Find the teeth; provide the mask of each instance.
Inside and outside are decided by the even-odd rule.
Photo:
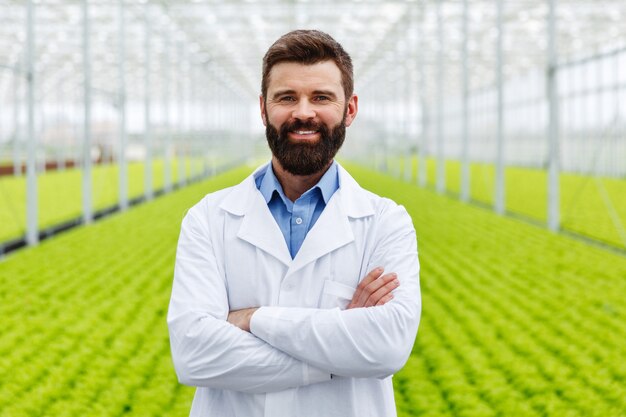
[[[317,133],[314,131],[296,131],[294,132],[300,135],[305,135]]]

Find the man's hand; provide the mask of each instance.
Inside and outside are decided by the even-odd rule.
[[[227,319],[228,322],[236,326],[245,331],[250,332],[250,324],[251,318],[253,314],[259,307],[255,307],[253,308],[248,308],[229,312]]]
[[[378,267],[368,273],[364,279],[359,284],[347,309],[363,307],[368,307],[382,305],[390,301],[393,297],[392,291],[400,285],[399,281],[396,273],[390,273],[383,275],[384,268]]]

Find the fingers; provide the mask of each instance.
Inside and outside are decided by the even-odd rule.
[[[358,286],[348,307],[349,308],[366,307],[385,304],[393,298],[392,291],[399,286],[399,282],[397,278],[397,274],[393,273],[382,275],[384,270],[381,266],[368,273]]]
[[[385,304],[392,299],[393,299],[393,294],[389,293],[381,298],[376,304],[376,306],[384,305]]]
[[[349,308],[361,307],[364,305],[359,305],[359,303],[364,302],[369,296],[369,294],[365,295],[362,299],[362,295],[365,288],[379,277],[383,273],[384,269],[383,267],[377,267],[368,273],[364,278],[359,284],[348,307]]]
[[[392,291],[399,286],[399,282],[395,273],[392,273],[384,275],[369,285],[372,291],[370,296],[364,301],[364,306],[367,307],[378,305],[381,300],[385,298],[383,304],[393,298]]]
[[[362,290],[377,279],[378,278],[379,278],[384,271],[384,267],[377,267],[368,273],[364,279],[360,282],[357,288],[357,290],[361,289]]]

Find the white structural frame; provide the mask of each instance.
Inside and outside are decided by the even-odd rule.
[[[496,0],[497,18],[497,30],[498,34],[496,44],[496,70],[497,110],[496,135],[497,151],[496,150],[494,208],[496,213],[501,214],[505,214],[505,160],[504,162],[505,154],[504,115],[504,89],[503,68],[504,64],[503,51],[504,24],[503,17],[504,0]]]
[[[462,129],[461,182],[461,200],[467,203],[470,199],[470,186],[471,180],[470,175],[469,148],[469,57],[468,43],[469,33],[469,7],[468,0],[463,0],[463,11],[462,28],[463,38],[461,55],[462,57],[462,114]]]
[[[126,80],[126,25],[125,20],[126,16],[125,9],[125,0],[119,0],[118,10],[119,26],[119,50],[118,48],[119,60],[118,64],[119,90],[118,108],[119,114],[119,147],[117,156],[119,168],[119,206],[121,211],[125,211],[129,208],[128,189],[128,165],[126,157],[128,139],[127,124],[127,103]]]
[[[438,193],[444,193],[446,189],[445,150],[443,107],[444,99],[444,41],[443,18],[442,6],[443,0],[438,0],[436,8],[437,20],[437,34],[438,40],[437,63],[437,79],[436,83],[437,87],[436,111],[437,115],[436,125],[437,169],[436,188]]]
[[[24,73],[22,67],[22,63],[19,61],[14,69],[16,81],[13,87],[13,120],[14,121],[13,128],[13,176],[21,176],[22,174],[21,147],[20,148],[21,140],[20,119],[21,114],[20,97],[20,88],[22,84],[20,80]]]
[[[145,199],[154,198],[153,147],[155,140],[163,139],[165,157],[164,192],[173,189],[173,151],[177,149],[180,171],[179,186],[227,166],[215,156],[226,155],[241,162],[245,159],[232,151],[243,146],[242,134],[254,133],[242,130],[237,109],[238,98],[250,99],[240,74],[230,73],[231,64],[204,58],[177,21],[156,5],[118,0],[105,10],[89,0],[73,4],[50,5],[28,0],[23,4],[7,7],[21,10],[17,18],[9,16],[8,23],[20,25],[19,33],[8,31],[13,42],[10,48],[4,48],[0,69],[11,70],[11,80],[1,76],[3,117],[0,121],[1,145],[6,142],[13,176],[24,176],[25,194],[21,216],[12,216],[21,230],[0,244],[0,253],[25,243],[31,246],[37,245],[40,240],[72,225],[92,223],[96,216],[94,178],[97,169],[92,151],[96,138],[105,158],[114,156],[119,168],[117,200],[103,210],[127,210],[130,204],[128,158],[139,158],[145,148]],[[45,152],[59,171],[65,170],[67,160],[73,160],[81,178],[78,193],[74,194],[82,211],[75,217],[67,217],[41,231],[38,216],[48,208],[39,206],[38,177],[47,171]],[[157,76],[155,59],[162,52],[154,44],[154,36],[165,31],[171,33],[176,43],[168,53],[171,61],[162,67],[164,73]],[[201,154],[207,158],[203,163],[194,158],[207,135],[210,139],[219,128],[233,143],[225,144],[212,141],[213,149]],[[208,94],[212,87],[194,88],[206,78],[203,74],[204,69],[222,75],[209,83],[218,84],[219,102]],[[172,80],[176,66],[173,62],[177,47],[181,59],[178,96],[175,95],[176,82]],[[162,114],[155,112],[155,96],[159,91],[167,97]],[[68,17],[67,30],[50,26],[57,14]],[[145,112],[145,130],[141,132],[141,117],[129,119],[129,115],[141,113],[142,99]],[[112,102],[115,112],[94,99],[100,94]],[[134,36],[144,25],[145,41],[133,42]],[[127,93],[144,84],[145,97]],[[130,148],[129,138],[131,134],[144,142]],[[78,39],[78,51],[63,49],[74,45],[74,39]],[[203,114],[198,109],[206,103],[210,111]],[[216,108],[223,117],[217,120]],[[103,50],[103,42],[112,48]],[[163,133],[154,129],[162,126]],[[144,49],[145,63],[141,62]],[[143,65],[145,77],[140,72]]]
[[[177,56],[177,71],[178,69],[177,84],[178,92],[177,96],[178,100],[177,107],[177,125],[179,130],[183,132],[184,126],[184,101],[185,97],[184,90],[184,84],[183,80],[184,76],[183,64],[184,56],[183,44],[180,40],[176,42]],[[177,182],[179,186],[183,186],[187,184],[186,171],[185,151],[183,147],[179,145],[177,148],[178,172],[178,177]]]
[[[422,28],[424,21],[424,8],[423,3],[420,3],[421,24],[418,24],[418,53],[417,58],[418,62],[420,99],[421,113],[421,123],[420,142],[418,162],[418,170],[417,181],[420,186],[426,186],[427,181],[426,158],[426,150],[428,138],[429,124],[429,107],[427,106],[426,85],[425,56],[424,58],[425,34]]]
[[[35,128],[35,59],[34,55],[35,43],[35,33],[34,29],[35,9],[34,0],[28,0],[26,4],[27,12],[26,33],[27,31],[26,65],[27,93],[27,153],[26,174],[27,186],[26,201],[27,217],[26,240],[28,245],[32,246],[37,245],[39,241],[38,218],[38,204],[36,163],[37,143]]]
[[[89,0],[82,0],[83,27],[83,61],[84,81],[83,85],[84,103],[84,121],[82,155],[82,197],[83,223],[88,224],[92,223],[93,219],[92,177],[92,160],[91,156],[92,134],[92,89],[91,66],[90,24],[89,11]]]
[[[589,188],[573,191],[559,183],[571,173],[594,176],[606,210],[624,231],[621,208],[610,187],[603,191],[604,177],[620,180],[624,176],[623,148],[625,86],[623,26],[617,21],[626,11],[625,3],[600,6],[549,0],[522,4],[500,0],[445,2],[441,0],[426,2],[342,3],[335,6],[309,9],[306,2],[284,7],[250,7],[255,13],[234,13],[231,4],[133,2],[118,0],[104,7],[92,1],[44,3],[34,1],[4,5],[9,24],[5,30],[1,68],[13,71],[9,78],[0,73],[2,116],[0,133],[4,162],[13,161],[13,175],[26,175],[26,215],[12,215],[29,245],[52,233],[56,226],[39,230],[38,217],[48,209],[37,190],[48,156],[60,171],[70,159],[81,167],[81,196],[74,194],[82,212],[61,218],[73,223],[87,223],[115,206],[95,207],[97,192],[93,179],[99,172],[92,150],[97,143],[108,158],[113,151],[119,167],[119,197],[111,203],[126,211],[130,202],[129,162],[145,158],[142,196],[150,200],[162,178],[165,192],[198,178],[200,172],[216,172],[221,159],[243,159],[243,146],[239,100],[249,101],[257,83],[258,51],[266,49],[279,26],[266,24],[286,18],[307,25],[321,18],[330,25],[321,28],[336,36],[352,55],[356,74],[368,82],[359,85],[375,103],[358,120],[366,119],[369,136],[356,148],[363,156],[370,148],[376,153],[368,159],[394,175],[443,192],[458,191],[461,201],[475,200],[491,206],[498,214],[510,213],[544,222],[550,230],[572,229]],[[524,207],[511,183],[519,172],[511,166],[542,171],[544,187],[531,193],[537,205]],[[359,25],[335,30],[330,11],[351,11],[353,6],[360,18],[374,20],[366,33]],[[250,30],[259,36],[252,41],[236,41]],[[210,9],[209,25],[197,16]],[[164,157],[163,178],[154,170]],[[484,178],[476,168],[480,163],[488,164]],[[413,156],[418,160],[417,177],[412,170]],[[118,114],[103,102],[113,100]],[[460,178],[456,171],[453,161],[460,161]],[[199,164],[196,154],[207,158]]]
[[[170,106],[171,94],[170,90],[171,84],[171,42],[170,38],[166,36],[164,43],[163,75],[164,83],[163,109],[164,111],[163,117],[164,167],[164,188],[165,192],[170,192],[172,189],[172,165],[171,150],[172,146],[171,127],[171,111]]]
[[[152,77],[151,76],[151,39],[152,35],[149,8],[149,4],[146,2],[146,9],[144,19],[145,36],[144,43],[145,68],[144,87],[144,121],[145,125],[144,138],[145,157],[144,168],[144,196],[147,201],[152,200],[154,196],[153,185],[152,149],[153,143],[152,120],[151,109],[151,93],[150,95]]]
[[[556,40],[556,15],[557,9],[556,0],[548,0],[549,9],[547,27],[548,25],[548,53],[547,86],[549,113],[548,130],[547,134],[548,140],[549,157],[548,168],[548,211],[547,215],[548,221],[548,228],[553,231],[558,231],[560,227],[560,195],[559,178],[560,174],[559,161],[560,152],[559,139],[559,105],[557,75],[557,60],[558,54]]]

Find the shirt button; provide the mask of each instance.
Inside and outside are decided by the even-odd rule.
[[[299,217],[295,219],[296,224],[300,225],[301,223],[302,225],[302,220],[303,222],[302,218]]]

